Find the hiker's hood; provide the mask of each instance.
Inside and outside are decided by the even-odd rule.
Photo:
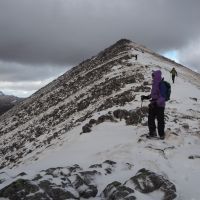
[[[154,70],[152,74],[153,82],[159,83],[162,79],[161,75],[161,71],[159,70],[156,70],[155,72]]]
[[[152,76],[153,80],[152,85],[151,96],[152,102],[156,102],[158,106],[163,107],[165,107],[165,99],[160,95],[160,91],[159,86],[160,82],[162,79],[161,75],[161,71],[159,70],[155,70],[157,71],[153,71]]]

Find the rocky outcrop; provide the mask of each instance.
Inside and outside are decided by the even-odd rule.
[[[103,191],[101,195],[102,198],[108,200],[106,199],[111,200],[134,200],[137,198],[134,195],[134,190],[121,184],[120,182],[116,181],[113,182],[106,186],[106,187]]]
[[[148,195],[150,193],[157,190],[163,192],[163,197],[159,200],[173,200],[176,196],[176,190],[175,185],[168,180],[162,176],[148,170],[144,169],[139,170],[136,175],[132,177],[123,184],[118,181],[114,181],[110,183],[101,191],[100,191],[98,183],[98,178],[105,178],[112,175],[117,167],[118,167],[118,163],[110,160],[107,160],[102,163],[96,164],[91,165],[88,170],[84,170],[78,164],[68,167],[63,167],[51,168],[42,171],[38,174],[31,180],[26,179],[21,177],[27,176],[26,172],[20,174],[18,179],[7,186],[0,190],[0,198],[6,198],[10,200],[26,199],[27,200],[56,200],[71,199],[78,200],[82,198],[87,199],[98,197],[99,198],[100,196],[102,200],[136,200],[137,196],[135,190]],[[128,170],[132,170],[133,165],[126,163],[126,167]]]
[[[140,108],[136,108],[138,109],[127,111],[129,110],[123,109],[118,109],[112,112],[107,113],[109,114],[102,115],[97,119],[93,119],[93,118],[87,123],[82,127],[82,131],[81,134],[84,133],[88,133],[92,131],[92,127],[96,125],[100,124],[107,121],[108,122],[118,122],[119,119],[120,121],[123,119],[124,119],[126,123],[126,125],[136,125],[142,122],[143,118],[147,116],[148,110],[148,108],[147,107],[144,107]]]
[[[140,169],[137,174],[125,183],[126,186],[132,187],[139,192],[147,194],[153,192],[157,190],[160,190],[162,193],[163,191],[163,196],[162,200],[171,200],[176,198],[176,189],[175,185],[168,180],[162,176],[155,173],[146,169]]]

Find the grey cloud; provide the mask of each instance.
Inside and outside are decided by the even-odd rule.
[[[190,68],[198,70],[199,73],[200,71],[200,36],[199,39],[195,42],[191,42],[187,47],[180,50],[179,52],[180,62],[184,64],[186,66],[190,67]]]
[[[72,66],[90,57],[95,55],[100,51],[122,38],[126,38],[138,43],[146,46],[157,52],[164,52],[170,50],[177,50],[180,56],[179,59],[181,63],[191,67],[195,67],[200,69],[200,58],[199,54],[200,50],[195,43],[200,37],[200,28],[199,24],[200,14],[199,10],[200,4],[200,0],[104,0],[4,0],[0,0],[0,79],[1,83],[10,82],[11,85],[6,87],[11,91],[16,91],[21,89],[21,93],[37,89],[42,85],[35,82],[43,80],[43,83],[50,78],[54,78],[68,70]],[[24,87],[18,83],[30,83],[29,87]],[[197,56],[193,56],[192,52],[196,51]],[[5,88],[5,83],[0,89]]]
[[[48,66],[38,66],[26,65],[15,63],[4,62],[0,62],[0,81],[3,82],[12,82],[15,84],[20,81],[39,81],[47,79],[50,77],[52,77],[56,78],[58,75],[63,73],[69,69],[68,67],[64,67]]]
[[[196,38],[200,33],[199,21],[200,15],[199,9],[200,5],[200,1],[196,0],[151,0],[142,0],[138,1],[134,0],[67,0],[41,0],[20,0],[16,1],[10,0],[1,0],[0,5],[0,24],[1,28],[0,39],[0,59],[6,61],[13,61],[21,63],[44,64],[63,65],[76,63],[96,54],[98,52],[120,38],[127,38],[145,45],[157,51],[183,47],[191,38]]]

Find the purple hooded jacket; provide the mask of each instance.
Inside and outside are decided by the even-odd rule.
[[[153,71],[152,76],[153,80],[152,84],[151,95],[152,102],[156,102],[156,104],[160,107],[165,107],[165,98],[160,95],[160,91],[159,86],[160,82],[162,79],[161,75],[161,71],[159,70],[155,71]]]

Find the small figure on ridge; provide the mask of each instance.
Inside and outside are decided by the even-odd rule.
[[[177,72],[174,67],[173,67],[171,71],[170,72],[172,76],[172,81],[174,84],[175,80],[175,76],[177,76]]]

